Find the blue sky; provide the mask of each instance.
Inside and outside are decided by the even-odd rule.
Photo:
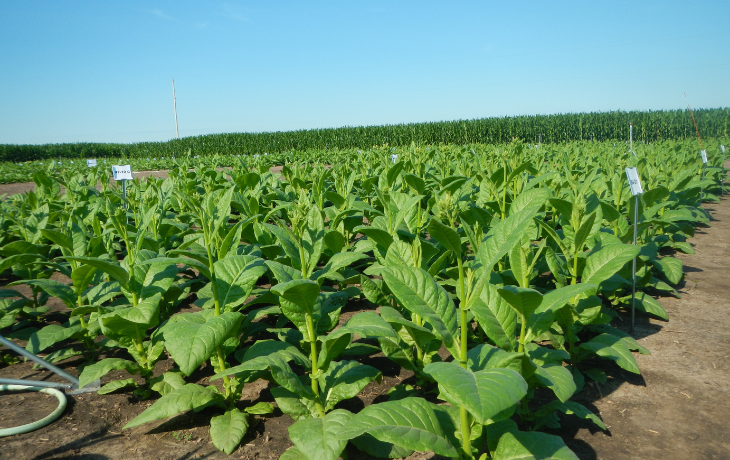
[[[180,137],[225,132],[252,132],[463,119],[511,115],[621,110],[647,110],[730,106],[730,1],[458,1],[314,1],[204,2],[182,1],[4,1],[0,4],[0,143],[128,142],[168,140],[175,137],[171,77],[175,78]]]

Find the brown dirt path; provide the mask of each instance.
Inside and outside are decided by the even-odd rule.
[[[730,310],[730,196],[720,202],[704,204],[714,218],[709,228],[698,228],[695,237],[690,240],[696,251],[694,255],[677,255],[683,261],[686,278],[680,290],[681,298],[667,297],[658,299],[669,315],[669,322],[643,319],[637,321],[635,338],[653,354],[647,356],[634,354],[643,376],[633,376],[625,372],[614,375],[607,384],[583,391],[584,403],[592,404],[610,430],[607,434],[584,425],[573,427],[574,440],[565,439],[581,459],[620,460],[701,460],[730,458],[730,322],[727,317]]]

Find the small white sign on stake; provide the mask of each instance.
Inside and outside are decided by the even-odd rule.
[[[639,176],[636,167],[630,167],[625,169],[629,183],[631,191],[633,196],[643,193],[642,187],[641,185]]]
[[[392,160],[392,164],[393,163],[395,164],[398,157],[398,155],[397,154],[392,154],[391,156]]]
[[[721,145],[720,147],[723,154],[724,153],[726,152],[726,148],[725,145]]]
[[[115,181],[124,180],[133,180],[132,174],[131,165],[114,165],[112,167],[113,177]]]
[[[97,165],[97,160],[95,159],[86,159],[87,167],[96,167]]]
[[[708,161],[706,150],[701,150],[701,155],[702,161],[705,165]]]

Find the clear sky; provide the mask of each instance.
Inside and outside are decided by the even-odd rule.
[[[121,142],[158,141],[175,138],[171,77],[175,79],[180,137],[225,132],[252,132],[463,119],[512,115],[621,110],[647,110],[730,106],[730,1],[555,0],[525,1],[166,1],[0,0],[0,143]]]

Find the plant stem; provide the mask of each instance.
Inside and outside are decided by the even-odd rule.
[[[324,418],[325,414],[324,408],[321,403],[319,396],[318,380],[315,376],[319,373],[318,364],[317,342],[312,315],[309,313],[305,313],[307,327],[310,338],[310,358],[312,362],[312,370],[311,387],[315,396],[316,406],[321,418]]]

